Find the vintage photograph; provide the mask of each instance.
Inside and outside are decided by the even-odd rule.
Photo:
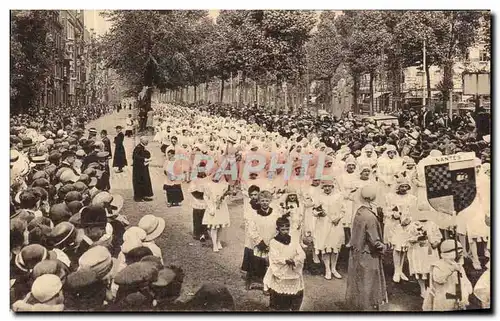
[[[491,74],[491,10],[212,10],[10,10],[10,310],[14,312],[235,312],[341,312],[490,311]]]

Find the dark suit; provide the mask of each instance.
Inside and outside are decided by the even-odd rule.
[[[134,197],[136,200],[144,198],[154,196],[153,192],[151,182],[149,170],[149,166],[145,164],[146,155],[149,153],[143,145],[139,143],[135,148],[133,152],[133,181]]]
[[[114,139],[115,149],[115,150],[112,167],[117,167],[120,169],[128,165],[126,157],[125,149],[123,144],[124,138],[124,134],[120,132]]]

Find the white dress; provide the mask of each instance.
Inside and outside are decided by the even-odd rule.
[[[395,192],[394,186],[396,182],[395,175],[401,172],[402,166],[402,159],[396,156],[392,160],[387,156],[383,156],[378,159],[377,168],[377,174],[379,185],[379,191],[378,196],[382,198],[386,194],[391,192]]]
[[[439,256],[437,248],[432,248],[431,244],[441,242],[442,236],[437,225],[431,221],[415,221],[408,225],[408,232],[410,236],[408,246],[408,254],[409,270],[411,275],[415,275],[418,279],[421,275],[423,279],[427,279],[427,274],[429,274],[432,266],[439,258]],[[419,241],[416,239],[424,233],[428,236],[423,240]]]
[[[316,218],[314,238],[315,240],[315,250],[317,254],[322,253],[339,253],[341,247],[345,240],[343,225],[341,224],[341,220],[345,214],[345,209],[343,200],[343,196],[340,192],[328,195],[324,194],[318,196],[318,202],[315,207],[321,206],[326,216],[318,215],[320,211],[314,210]]]
[[[471,241],[475,239],[486,242],[488,238],[489,234],[489,229],[485,222],[485,216],[486,214],[485,205],[490,206],[488,204],[484,204],[478,192],[475,198],[471,205],[460,212],[458,214],[456,218],[457,222],[457,232],[461,234],[467,235],[468,239]]]
[[[408,245],[409,234],[406,227],[401,224],[407,219],[411,219],[412,215],[416,212],[417,206],[417,200],[415,196],[408,194],[402,195],[394,193],[389,193],[386,197],[385,201],[384,218],[384,243],[389,243],[393,245],[397,251],[405,250]]]
[[[350,196],[353,191],[358,187],[359,173],[355,172],[351,173],[344,172],[340,178],[339,182],[340,186],[340,190],[344,198],[343,201],[345,209],[345,214],[341,221],[343,227],[351,227],[352,220],[353,216],[353,201]]]
[[[226,227],[230,226],[230,220],[228,207],[227,202],[227,198],[225,197],[220,204],[220,205],[217,209],[217,204],[230,187],[226,182],[220,181],[217,183],[210,181],[204,187],[204,199],[207,205],[207,209],[203,217],[202,225],[207,225],[207,228],[212,229]]]
[[[316,203],[315,198],[322,193],[320,186],[313,186],[309,185],[308,187],[303,189],[301,200],[304,205],[304,219],[303,234],[303,238],[310,238],[314,243],[314,232],[315,228],[316,218],[313,214],[313,207]]]

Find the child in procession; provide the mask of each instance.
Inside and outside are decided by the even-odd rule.
[[[297,239],[294,239],[290,234],[291,225],[288,219],[284,217],[279,217],[276,222],[277,235],[269,242],[269,266],[264,278],[264,283],[265,289],[269,289],[270,299],[270,309],[276,311],[298,311],[301,306],[303,297],[304,283],[302,271],[305,258],[305,254]]]
[[[313,209],[313,213],[316,217],[315,230],[315,250],[317,255],[321,254],[321,258],[325,267],[325,279],[331,280],[332,276],[341,280],[342,276],[337,272],[337,262],[341,247],[344,242],[344,230],[341,221],[345,214],[345,210],[343,201],[343,195],[337,192],[333,193],[334,185],[332,181],[323,181],[323,193],[318,196],[317,203]]]

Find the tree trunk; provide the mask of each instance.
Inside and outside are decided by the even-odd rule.
[[[325,109],[329,111],[330,112],[332,112],[332,96],[331,81],[332,77],[328,77],[325,81],[325,89],[326,93],[325,98]]]
[[[237,103],[237,107],[239,107],[241,106],[243,101],[242,84],[242,77],[241,72],[238,72],[238,81],[237,88],[238,94]]]
[[[266,84],[263,90],[263,97],[262,102],[267,109],[268,107],[268,85]]]
[[[426,74],[426,84],[427,94],[427,98],[426,103],[427,101],[427,106],[430,106],[431,98],[431,92],[430,75],[430,68],[429,64],[426,64],[425,72]]]
[[[274,101],[273,108],[275,110],[277,110],[277,84],[276,82],[273,86],[273,103]]]
[[[355,115],[360,113],[358,101],[358,97],[359,81],[359,76],[355,74],[353,76],[353,107]]]
[[[258,104],[259,95],[258,94],[258,82],[256,81],[254,81],[255,94],[255,98],[254,99],[257,104]]]
[[[442,83],[443,87],[442,91],[443,99],[443,108],[446,108],[449,99],[450,90],[452,93],[453,87],[452,63],[448,62],[446,62],[443,67],[443,78]]]
[[[221,75],[221,82],[220,97],[220,102],[223,103],[224,87],[224,79]]]
[[[374,114],[374,81],[375,75],[374,77],[374,72],[370,72],[370,81],[369,85],[370,95],[370,116],[373,116]]]
[[[143,100],[142,101],[142,107],[148,112],[151,108],[151,96],[152,90],[149,88],[152,88],[154,72],[153,60],[150,60],[146,68],[144,75],[144,86],[145,86],[149,87]]]

